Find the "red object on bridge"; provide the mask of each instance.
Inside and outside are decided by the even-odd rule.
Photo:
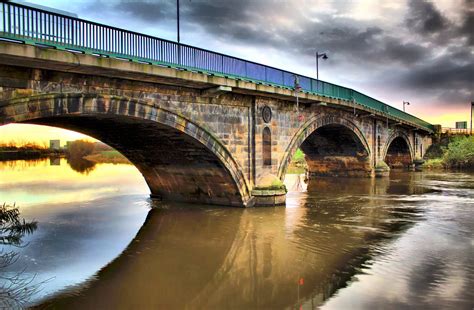
[[[304,279],[302,278],[299,279],[299,284],[300,286],[304,285]]]

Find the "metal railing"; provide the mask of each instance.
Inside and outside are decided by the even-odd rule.
[[[471,135],[473,134],[470,129],[451,128],[449,127],[442,127],[441,132],[441,133],[451,135]]]
[[[297,75],[302,91],[333,98],[347,100],[392,118],[405,121],[431,131],[433,127],[427,122],[352,89],[297,74],[287,71],[230,56],[183,44],[89,21],[14,3],[8,3],[2,2],[0,8],[0,37],[9,39],[22,41],[27,44],[46,45],[61,49],[127,59],[135,61],[201,72],[259,83],[263,83],[294,90],[294,80]]]

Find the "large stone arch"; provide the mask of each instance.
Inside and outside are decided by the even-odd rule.
[[[405,132],[398,130],[393,130],[387,139],[382,152],[382,158],[385,162],[387,157],[390,146],[391,146],[395,139],[402,139],[406,144],[409,154],[409,159],[405,160],[411,164],[415,158],[415,153],[414,148],[408,136]]]
[[[284,153],[282,161],[280,163],[278,171],[278,176],[282,181],[286,174],[287,169],[295,152],[303,143],[306,139],[320,128],[330,125],[340,125],[350,130],[357,138],[367,153],[367,156],[370,161],[371,155],[371,150],[368,142],[363,133],[354,122],[339,116],[334,115],[332,116],[315,116],[307,120],[300,128],[293,137]]]
[[[116,148],[127,157],[142,173],[150,188],[152,195],[182,201],[240,206],[246,206],[250,200],[249,187],[240,167],[226,148],[212,133],[189,119],[158,106],[151,101],[115,96],[78,93],[51,93],[12,99],[0,105],[0,125],[11,123],[26,123],[55,126],[82,132],[98,139]],[[160,140],[156,144],[152,141],[156,135],[184,144],[182,148],[187,148],[179,163],[183,165],[190,164],[194,158],[202,159],[205,163],[205,169],[189,168],[189,176],[184,175],[184,170],[175,171],[177,175],[169,174],[169,181],[159,177],[159,173],[166,171],[156,163],[164,165],[175,159],[171,150],[160,149]],[[150,153],[156,153],[165,157],[153,159],[149,157]],[[189,187],[181,184],[184,177],[189,179]],[[148,140],[140,140],[140,134],[147,134]],[[181,193],[170,194],[174,190],[181,190]],[[93,128],[99,125],[104,128]]]

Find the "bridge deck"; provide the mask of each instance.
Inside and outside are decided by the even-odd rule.
[[[136,62],[202,73],[221,77],[267,85],[290,90],[295,90],[295,77],[298,77],[302,93],[347,101],[353,105],[397,121],[408,123],[431,133],[433,126],[427,122],[352,89],[308,77],[291,72],[207,50],[154,37],[73,17],[26,6],[15,3],[1,3],[0,10],[0,38],[40,46],[53,47],[58,49],[104,57],[118,58]]]

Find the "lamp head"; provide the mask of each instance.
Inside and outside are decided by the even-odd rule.
[[[327,58],[328,60],[328,56],[325,54],[323,54],[322,57],[322,59],[326,60]]]

